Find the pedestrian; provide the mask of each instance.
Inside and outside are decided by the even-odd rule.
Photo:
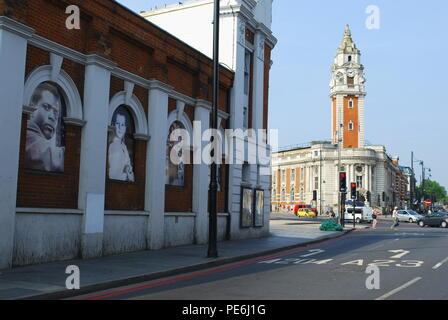
[[[399,225],[398,216],[398,207],[395,207],[395,208],[392,214],[393,223],[391,227],[391,229],[397,230],[397,228],[395,228]]]
[[[377,224],[378,222],[377,217],[378,219],[378,209],[375,207],[373,210],[372,217],[373,221],[372,222],[372,229],[376,229]]]
[[[335,217],[336,216],[334,210],[333,212],[333,208],[331,208],[330,213],[331,218],[334,219]]]

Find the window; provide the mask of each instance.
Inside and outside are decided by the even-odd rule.
[[[351,62],[352,60],[352,56],[348,56],[348,61]]]
[[[281,198],[284,203],[286,200],[286,193],[285,189],[282,189],[282,193]]]
[[[282,170],[282,183],[285,183],[286,179],[286,170]]]
[[[352,109],[353,107],[354,109],[354,104],[353,100],[349,100],[348,107]]]
[[[246,107],[248,106],[244,107],[243,112],[243,127],[245,130],[248,129],[249,125],[249,120],[248,107]]]
[[[244,73],[244,93],[247,95],[249,95],[250,83],[250,75],[252,60],[252,53],[251,55],[250,51],[246,50],[245,56]]]
[[[277,173],[275,170],[273,173],[273,178],[272,176],[273,181],[273,185],[276,185],[277,183]]]
[[[304,168],[300,168],[300,181],[303,182],[304,180]]]
[[[319,178],[317,177],[315,177],[314,182],[315,182],[314,185],[314,189],[317,190],[319,189]]]
[[[242,174],[242,181],[246,183],[250,183],[250,165],[246,163],[244,165],[243,163]]]
[[[347,83],[349,87],[353,87],[354,85],[354,78],[352,77],[348,77],[347,79]]]
[[[293,202],[295,201],[295,189],[294,185],[292,185],[291,190],[290,197],[290,201]]]
[[[357,188],[363,188],[363,177],[361,176],[357,176],[356,181],[357,179],[356,183],[357,181]]]
[[[351,131],[355,130],[354,129],[354,125],[352,121],[350,121],[348,126],[348,130]]]
[[[290,178],[291,182],[295,182],[295,169],[291,169],[291,177]]]

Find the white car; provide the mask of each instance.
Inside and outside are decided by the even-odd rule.
[[[398,210],[398,218],[400,222],[403,222],[416,223],[418,220],[423,218],[423,216],[412,210]]]
[[[374,210],[370,207],[355,207],[355,213],[353,218],[353,207],[348,205],[347,205],[345,209],[344,219],[347,221],[353,221],[354,218],[357,224],[365,222],[370,223],[373,221],[372,215],[373,211]]]

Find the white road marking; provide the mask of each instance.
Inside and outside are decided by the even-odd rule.
[[[434,266],[433,269],[435,270],[439,268],[444,264],[447,262],[448,262],[448,258],[445,259],[439,263]]]
[[[400,250],[389,250],[388,252],[394,253],[398,253],[398,254],[391,257],[389,258],[394,259],[399,259],[406,255],[410,253],[410,251],[405,251],[407,250],[398,249]]]
[[[305,255],[301,255],[301,257],[308,257],[319,254],[325,252],[325,250],[319,249],[314,249],[307,251],[312,253],[310,253]]]
[[[376,299],[377,300],[384,300],[397,293],[400,291],[405,289],[422,279],[421,277],[418,277],[414,279],[403,285]]]

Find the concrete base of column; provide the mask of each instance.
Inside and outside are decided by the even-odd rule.
[[[92,234],[83,234],[82,237],[81,250],[82,258],[85,259],[100,257],[102,256],[103,252],[103,233],[96,233]]]

